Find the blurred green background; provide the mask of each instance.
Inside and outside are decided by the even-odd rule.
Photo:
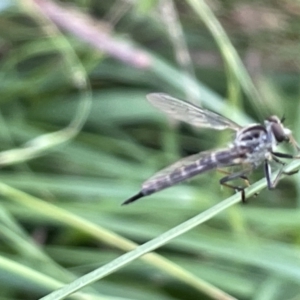
[[[293,131],[296,138],[300,141],[299,65],[300,61],[300,4],[296,1],[205,1],[140,0],[136,1],[1,1],[0,6],[0,84],[1,90],[0,133],[1,197],[0,220],[0,299],[37,299],[89,272],[107,264],[131,248],[121,237],[143,244],[229,197],[233,191],[220,188],[218,181],[223,176],[213,171],[122,208],[121,203],[139,191],[142,182],[159,170],[182,157],[201,151],[225,146],[232,139],[232,133],[196,129],[169,119],[150,105],[144,96],[152,92],[164,92],[216,111],[243,125],[253,122],[263,122],[264,118],[272,114],[286,117],[285,125]],[[300,194],[299,175],[282,179],[275,191],[262,190],[257,197],[251,197],[246,205],[238,204],[158,249],[157,253],[174,263],[179,269],[195,276],[194,281],[167,267],[138,259],[86,288],[76,297],[80,299],[160,299],[164,300],[219,299],[212,289],[209,297],[199,281],[204,280],[238,299],[300,299]],[[253,183],[263,177],[262,170],[258,170],[249,178]],[[288,146],[282,150],[292,154],[293,148]]]

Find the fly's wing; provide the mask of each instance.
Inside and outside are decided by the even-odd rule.
[[[149,181],[153,181],[159,178],[167,176],[176,170],[178,170],[188,166],[195,163],[200,159],[205,156],[205,153],[207,152],[200,152],[202,153],[195,154],[181,159],[169,166],[161,170],[156,173],[145,182],[144,183],[148,182]]]
[[[185,122],[197,127],[201,127],[212,128],[218,130],[223,130],[229,128],[233,130],[238,131],[242,127],[234,122],[218,114],[208,110],[195,106],[191,104],[175,98],[163,93],[152,93],[147,95],[147,100],[155,107],[174,118]]]

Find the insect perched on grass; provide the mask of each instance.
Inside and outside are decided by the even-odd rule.
[[[234,141],[226,148],[218,150],[202,152],[182,159],[170,166],[160,171],[143,183],[140,192],[127,200],[123,204],[127,204],[176,184],[194,176],[213,169],[234,166],[241,166],[243,170],[233,173],[229,173],[220,180],[220,184],[234,189],[241,192],[242,201],[245,202],[245,187],[239,187],[228,183],[234,179],[241,178],[248,184],[247,174],[262,164],[263,164],[268,187],[270,189],[275,188],[282,174],[292,175],[298,171],[287,173],[282,170],[285,163],[278,158],[287,158],[292,159],[300,157],[284,153],[275,152],[277,145],[283,142],[290,142],[299,151],[300,149],[293,137],[290,130],[283,126],[283,121],[276,116],[272,116],[266,119],[263,124],[253,124],[243,127],[228,119],[214,112],[204,109],[162,93],[153,93],[147,95],[148,101],[155,107],[174,118],[185,122],[197,127],[202,127],[211,128],[216,130],[233,129],[236,133]],[[282,165],[274,181],[271,180],[271,171],[270,160]]]

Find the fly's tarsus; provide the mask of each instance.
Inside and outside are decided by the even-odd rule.
[[[249,173],[249,170],[245,171],[244,169],[243,171],[234,173],[232,173],[220,179],[219,183],[222,185],[232,189],[236,191],[237,192],[241,192],[241,199],[243,203],[246,203],[245,191],[245,187],[238,186],[228,183],[229,182],[238,178],[239,178],[243,179],[246,184],[246,186],[249,186],[249,180],[246,174]]]

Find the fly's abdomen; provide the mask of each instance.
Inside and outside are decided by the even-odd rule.
[[[224,167],[239,164],[245,159],[245,151],[235,147],[232,147],[227,149],[212,152],[204,152],[187,157],[159,172],[143,183],[141,191],[137,194],[125,201],[123,204],[128,204],[140,198],[154,193],[174,185],[199,174],[218,167]]]
[[[217,162],[209,156],[193,162],[190,162],[188,165],[172,168],[172,166],[160,172],[145,182],[142,186],[142,191],[144,195],[149,195],[153,193],[174,185],[187,179],[199,174],[217,167]]]

